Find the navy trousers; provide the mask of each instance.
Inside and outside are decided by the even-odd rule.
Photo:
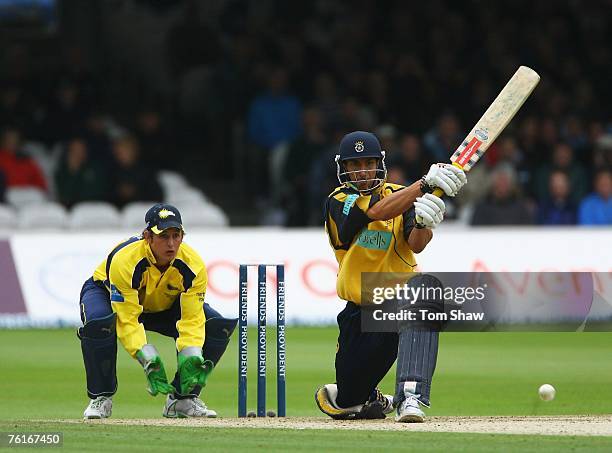
[[[80,314],[83,326],[78,333],[81,342],[87,377],[87,389],[90,399],[101,395],[112,396],[117,390],[116,369],[116,347],[115,318],[111,307],[110,296],[108,291],[101,282],[94,282],[91,277],[83,285],[80,296]],[[223,354],[236,325],[238,319],[227,319],[205,302],[204,311],[206,319],[205,342],[202,355],[213,362],[215,367]],[[144,326],[145,330],[156,332],[174,339],[179,338],[176,323],[180,318],[180,304],[178,300],[167,310],[155,313],[142,313],[138,319]],[[191,395],[179,395],[179,377],[177,372],[172,383],[176,390],[176,397],[190,397],[199,395],[201,389],[196,387]]]
[[[364,403],[390,369],[397,358],[398,348],[398,334],[394,332],[361,332],[361,308],[352,302],[347,302],[346,307],[336,316],[339,328],[338,345],[335,359],[336,381],[338,392],[336,402],[341,407],[349,407]]]

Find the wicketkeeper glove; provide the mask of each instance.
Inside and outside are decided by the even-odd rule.
[[[197,385],[204,387],[208,377],[214,368],[214,364],[209,360],[203,358],[201,349],[197,347],[187,347],[180,351],[178,355],[178,366],[180,381],[180,394],[185,395],[190,394]]]
[[[170,384],[168,382],[165,370],[159,353],[153,345],[145,344],[136,354],[136,358],[143,367],[148,383],[147,391],[153,396],[157,395],[159,393],[166,394],[174,392],[174,387]]]

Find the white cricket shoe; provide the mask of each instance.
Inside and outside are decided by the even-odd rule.
[[[90,400],[88,407],[84,410],[84,419],[98,419],[107,418],[111,416],[112,412],[112,397],[102,396]]]
[[[167,397],[162,416],[169,418],[190,418],[194,417],[213,418],[217,417],[216,411],[209,409],[201,399],[197,397],[182,399],[175,399],[170,393]]]
[[[396,422],[411,423],[420,423],[424,422],[425,417],[425,413],[420,409],[420,404],[416,396],[412,394],[408,394],[410,395],[406,395],[406,399],[399,404],[396,410],[396,414],[395,419]]]

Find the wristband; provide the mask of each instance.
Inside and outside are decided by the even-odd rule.
[[[430,185],[429,185],[425,179],[425,176],[423,176],[420,181],[420,190],[423,194],[428,193],[433,193],[434,189],[435,188]]]

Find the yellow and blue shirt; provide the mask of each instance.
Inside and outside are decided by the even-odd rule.
[[[412,209],[390,220],[371,220],[365,212],[381,199],[405,188],[401,185],[386,183],[371,195],[363,195],[351,188],[344,186],[336,188],[328,197],[325,207],[325,226],[329,241],[339,265],[337,280],[337,293],[340,298],[361,305],[361,272],[383,273],[412,273],[417,265],[414,255],[408,244],[408,237],[414,225],[414,210]]]
[[[110,294],[111,307],[117,316],[116,332],[119,339],[129,354],[133,356],[147,343],[144,327],[138,320],[141,313],[152,313],[168,310],[178,298],[180,303],[181,316],[176,325],[179,335],[176,341],[177,351],[190,346],[202,347],[204,342],[205,319],[203,306],[207,283],[207,274],[205,265],[198,253],[185,243],[181,243],[176,257],[165,271],[161,272],[155,265],[156,260],[147,242],[141,237],[133,237],[116,246],[107,257],[96,269],[93,276],[94,281],[103,282]]]

